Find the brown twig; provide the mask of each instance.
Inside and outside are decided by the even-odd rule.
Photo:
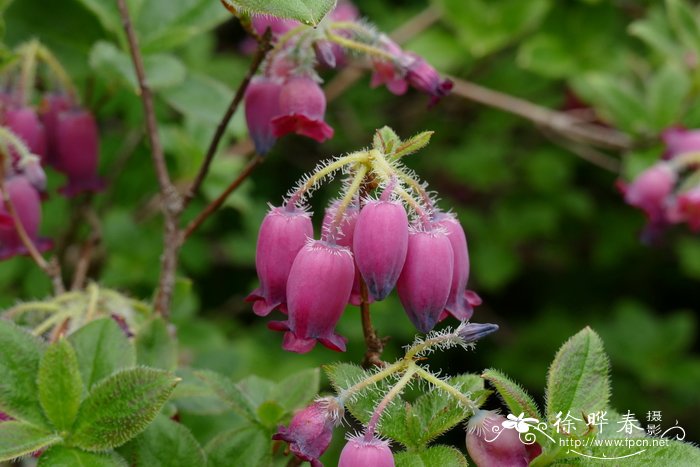
[[[383,340],[378,337],[375,330],[372,325],[371,320],[367,286],[364,280],[360,276],[361,296],[361,305],[360,307],[363,333],[367,350],[362,365],[365,368],[370,368],[374,366],[384,366],[384,363],[381,359],[381,353],[383,352],[384,344]]]
[[[552,142],[558,145],[584,160],[612,173],[619,174],[621,169],[621,162],[618,160],[590,146],[574,142],[567,139],[556,133],[548,131],[543,131],[544,135],[548,137]]]
[[[151,146],[151,154],[162,198],[161,208],[164,218],[164,247],[161,259],[161,268],[157,292],[154,301],[154,308],[159,314],[168,315],[175,281],[179,243],[178,217],[183,208],[182,198],[171,182],[158,132],[152,94],[147,81],[137,38],[129,14],[126,0],[116,0],[121,15],[123,26],[127,36],[129,48],[136,74],[145,115],[149,141]]]
[[[632,141],[629,136],[614,129],[592,124],[571,115],[546,108],[522,99],[487,88],[455,77],[450,77],[454,83],[453,93],[464,98],[523,117],[537,124],[550,129],[572,140],[582,143],[620,150],[631,148]]]
[[[271,31],[268,27],[259,43],[257,51],[253,57],[247,73],[240,84],[228,108],[222,117],[217,127],[209,146],[203,162],[196,177],[184,198],[185,207],[197,194],[206,176],[228,124],[242,101],[246,90],[251,80],[264,60],[267,54],[272,49],[271,40]]]
[[[99,244],[102,238],[99,220],[94,212],[88,211],[86,215],[89,224],[91,228],[90,234],[84,243],[78,260],[76,266],[72,281],[71,290],[78,290],[83,288],[92,259],[93,253]]]
[[[203,210],[199,213],[197,217],[190,222],[184,230],[181,238],[183,242],[192,235],[192,233],[200,227],[203,222],[221,206],[232,192],[240,186],[264,159],[258,155],[254,155],[238,175],[224,191]]]
[[[65,290],[62,279],[60,266],[55,257],[48,261],[44,258],[37,248],[32,239],[28,234],[5,187],[4,179],[5,177],[4,170],[0,169],[0,191],[6,211],[9,213],[13,221],[14,227],[22,243],[31,257],[37,265],[51,280],[55,294],[63,293]],[[0,165],[4,166],[4,160],[0,157]]]

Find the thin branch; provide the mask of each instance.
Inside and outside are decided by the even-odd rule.
[[[565,113],[549,109],[519,98],[477,85],[477,84],[454,77],[450,77],[454,83],[453,94],[463,97],[467,99],[523,117],[537,124],[555,131],[575,141],[582,143],[619,150],[628,149],[633,142],[628,135],[613,129],[591,124],[586,121]]]
[[[90,210],[86,213],[86,217],[91,228],[91,232],[82,247],[80,255],[76,265],[71,287],[71,290],[79,290],[83,288],[92,259],[94,251],[100,243],[102,238],[99,220],[94,212]]]
[[[548,137],[552,142],[558,145],[584,160],[612,173],[619,174],[621,169],[621,162],[618,160],[590,146],[582,144],[578,144],[569,140],[554,132],[548,131],[543,131],[544,135]]]
[[[229,122],[235,113],[241,102],[249,85],[251,80],[256,73],[267,54],[271,49],[271,31],[268,27],[259,43],[257,51],[253,58],[247,73],[241,82],[237,89],[233,99],[218,125],[209,146],[203,162],[196,177],[184,198],[185,207],[197,194],[206,176]]]
[[[375,330],[372,325],[371,319],[367,285],[360,275],[361,297],[361,305],[360,307],[363,333],[367,350],[362,365],[363,367],[368,368],[375,366],[383,367],[386,364],[381,360],[381,356],[384,346],[383,340],[378,337]]]
[[[161,208],[164,216],[164,249],[161,259],[161,269],[157,293],[154,302],[154,309],[163,316],[168,314],[175,281],[179,243],[178,217],[183,208],[182,198],[171,182],[158,132],[152,94],[147,81],[137,38],[129,14],[126,0],[116,0],[128,40],[129,48],[136,74],[145,115],[149,141],[151,146],[151,153],[162,198]]]
[[[226,190],[213,201],[194,219],[190,222],[183,232],[181,238],[183,242],[192,235],[192,233],[200,227],[208,217],[214,213],[225,201],[232,192],[240,186],[264,159],[258,155],[254,155],[253,157],[226,189]]]

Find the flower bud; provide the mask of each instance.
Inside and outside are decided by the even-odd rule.
[[[623,188],[625,200],[628,204],[639,208],[645,211],[650,220],[655,221],[663,218],[666,205],[666,200],[673,190],[677,177],[677,175],[670,165],[664,162],[660,162],[643,171],[632,183]]]
[[[661,137],[666,146],[666,150],[663,156],[667,159],[670,159],[680,154],[700,151],[700,130],[688,130],[681,128],[669,128],[664,130]]]
[[[462,340],[466,344],[475,342],[486,336],[495,332],[499,329],[499,326],[495,324],[485,323],[466,323],[466,322],[459,325],[455,332]]]
[[[301,353],[309,352],[315,345],[317,341],[331,350],[345,351],[346,339],[334,333],[334,329],[348,302],[352,288],[354,276],[354,267],[352,254],[349,249],[324,241],[310,240],[298,253],[292,265],[287,284],[287,298],[288,320],[283,322],[270,322],[267,327],[274,330],[286,331],[282,345],[285,350]]]
[[[41,165],[40,161],[37,157],[32,157],[21,165],[21,169],[24,175],[27,179],[37,191],[42,192],[46,191],[46,184],[47,180],[45,172]]]
[[[414,59],[408,68],[406,75],[407,82],[414,88],[431,96],[430,106],[434,105],[443,97],[449,94],[452,89],[453,85],[452,81],[448,79],[443,80],[432,66],[421,57],[415,54],[409,53],[408,55]]]
[[[686,222],[693,232],[700,232],[700,185],[692,188],[678,195],[673,206],[669,211],[669,221],[676,223]]]
[[[319,142],[323,142],[333,136],[334,131],[324,120],[326,105],[326,98],[318,83],[309,77],[296,77],[289,80],[284,84],[280,93],[280,114],[272,120],[273,133],[277,138],[290,133],[294,133],[309,137]]]
[[[281,440],[289,443],[290,451],[300,459],[309,462],[315,467],[323,467],[318,459],[329,446],[335,425],[342,419],[343,408],[335,398],[328,397],[316,401],[307,407],[296,413],[287,427],[281,425],[272,437],[273,440]]]
[[[57,169],[64,173],[68,178],[68,184],[59,190],[66,196],[71,197],[84,192],[93,192],[101,190],[104,186],[104,181],[98,177],[99,141],[99,134],[97,125],[92,114],[85,110],[78,109],[60,113],[58,117],[57,134]]]
[[[51,242],[38,238],[38,230],[41,219],[41,207],[39,194],[24,176],[16,176],[6,180],[4,186],[21,223],[29,237],[40,251],[45,251],[51,247]],[[28,253],[15,227],[12,217],[6,208],[4,202],[0,202],[0,260],[5,259],[18,255],[23,255]]]
[[[358,268],[366,283],[371,296],[376,300],[384,300],[395,286],[405,262],[408,245],[408,220],[406,212],[402,204],[398,202],[378,200],[367,203],[362,209],[358,217],[353,242],[353,250]]]
[[[297,253],[302,249],[308,239],[313,237],[313,228],[309,213],[293,206],[271,208],[261,224],[256,247],[256,268],[261,287],[254,290],[245,300],[253,303],[253,312],[260,316],[266,316],[274,309],[278,307],[286,308],[286,292],[289,273]]]
[[[406,260],[397,283],[397,289],[400,300],[409,318],[419,331],[426,333],[433,329],[446,305],[450,293],[453,271],[454,255],[448,237],[443,229],[433,227],[427,231],[411,231],[409,234]]]
[[[5,413],[4,412],[0,412],[0,422],[13,420],[13,418]]]
[[[47,144],[45,128],[34,109],[27,107],[23,107],[15,109],[10,109],[5,112],[5,123],[8,128],[25,143],[31,153],[43,158],[46,154],[47,150]],[[17,163],[19,159],[19,154],[11,150],[13,162]]]
[[[268,27],[269,27],[274,38],[277,38],[301,24],[296,20],[281,18],[269,15],[258,15],[253,17],[251,21],[253,28],[258,35],[262,36],[266,31]]]
[[[46,161],[48,164],[58,169],[58,136],[59,114],[70,109],[73,105],[72,101],[68,96],[61,94],[48,94],[43,96],[40,108],[40,113],[42,121],[45,127],[47,144]]]
[[[408,88],[408,83],[401,71],[397,68],[396,64],[386,60],[375,60],[372,62],[373,70],[370,86],[374,88],[384,84],[390,92],[396,95],[401,95],[405,94]],[[398,60],[402,57],[403,52],[399,46],[385,35],[380,36],[379,43],[383,50],[395,56]]]
[[[506,466],[513,467],[527,467],[530,463],[541,451],[541,447],[536,443],[529,445],[524,444],[520,439],[519,432],[515,429],[505,428],[502,424],[507,419],[493,411],[478,410],[470,419],[467,426],[466,445],[471,458],[478,467]]]
[[[252,80],[245,93],[245,114],[247,125],[257,153],[261,155],[266,155],[274,145],[277,139],[273,134],[272,119],[280,114],[279,107],[279,98],[282,87],[280,83],[272,79],[259,77]]]
[[[469,278],[470,268],[470,264],[467,240],[463,229],[454,215],[446,213],[439,213],[436,217],[436,225],[446,230],[454,255],[454,265],[450,293],[447,303],[445,307],[445,311],[460,321],[466,321],[470,319],[473,314],[473,307],[467,296],[466,286]]]
[[[393,455],[388,442],[376,438],[366,441],[363,436],[356,436],[350,438],[341,452],[338,467],[395,467]]]

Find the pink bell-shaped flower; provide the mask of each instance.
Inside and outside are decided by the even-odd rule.
[[[372,297],[376,300],[382,300],[387,297],[396,284],[406,259],[408,244],[408,218],[402,203],[386,200],[369,201],[362,209],[358,217],[353,242],[353,249],[357,266],[365,281]]]
[[[625,201],[629,204],[643,210],[652,222],[656,222],[664,219],[667,199],[672,192],[677,179],[677,174],[669,164],[665,162],[659,162],[642,172],[631,184],[621,187],[624,193]]]
[[[47,141],[45,128],[34,109],[30,107],[21,107],[14,109],[8,109],[5,113],[5,125],[17,136],[23,141],[31,152],[43,159],[47,151]],[[14,164],[18,162],[19,156],[15,151],[11,151]]]
[[[260,316],[266,316],[274,309],[280,307],[285,311],[287,283],[291,267],[297,255],[309,238],[313,238],[313,227],[309,213],[292,205],[271,208],[261,224],[256,247],[256,268],[261,287],[255,289],[245,300],[253,303],[253,312]]]
[[[40,108],[40,112],[41,118],[46,130],[47,150],[45,159],[48,164],[58,169],[58,136],[59,114],[72,108],[74,104],[68,96],[63,94],[47,94],[43,96]]]
[[[536,443],[529,445],[524,444],[520,439],[519,433],[516,429],[503,427],[503,423],[507,419],[493,411],[480,410],[469,419],[467,430],[466,441],[467,451],[477,467],[507,466],[512,467],[527,467],[533,459],[541,453],[541,446]]]
[[[436,70],[426,61],[421,57],[415,54],[410,53],[406,55],[414,59],[407,69],[406,78],[407,82],[414,88],[431,96],[430,106],[434,105],[443,97],[449,94],[453,86],[453,82],[448,79],[442,79]]]
[[[59,190],[66,196],[72,197],[84,192],[92,192],[99,191],[104,188],[104,181],[98,176],[99,148],[99,134],[97,125],[94,118],[90,112],[80,109],[61,112],[58,117],[57,134],[57,169],[64,173],[68,178],[68,184]]]
[[[269,15],[258,15],[253,17],[251,21],[253,28],[258,35],[262,36],[269,27],[274,38],[277,38],[282,35],[300,25],[298,21],[290,19],[281,18]]]
[[[269,322],[268,327],[274,330],[285,331],[283,346],[285,350],[301,353],[306,353],[313,349],[317,341],[331,350],[345,351],[346,339],[334,333],[334,329],[348,302],[352,288],[355,271],[352,254],[349,249],[326,241],[311,240],[298,253],[291,268],[287,285],[287,298],[288,320],[281,322]]]
[[[461,321],[466,321],[470,319],[473,314],[473,298],[469,299],[474,293],[465,289],[469,278],[470,268],[470,263],[468,251],[468,246],[465,233],[459,222],[453,214],[445,213],[439,213],[436,217],[436,225],[446,230],[454,255],[454,265],[450,292],[444,312],[450,315]]]
[[[676,198],[675,203],[669,211],[669,221],[676,223],[687,223],[690,229],[694,232],[700,232],[700,185],[679,194]]]
[[[341,452],[338,467],[394,467],[395,465],[393,454],[389,446],[388,442],[376,438],[366,441],[363,436],[355,436],[350,438]]]
[[[282,87],[278,81],[273,79],[262,77],[255,77],[246,90],[244,101],[246,122],[257,153],[261,155],[266,155],[274,145],[277,139],[273,133],[272,119],[280,114],[279,100]]]
[[[404,95],[408,89],[408,83],[405,76],[396,64],[387,60],[374,60],[372,63],[373,70],[371,78],[370,87],[375,88],[384,84],[390,92],[396,95]],[[382,49],[395,56],[397,61],[401,60],[404,53],[398,45],[386,36],[381,36],[379,43]]]
[[[681,154],[700,151],[700,129],[690,130],[682,128],[668,128],[662,132],[661,138],[665,144],[666,148],[664,155],[665,158],[669,159]]]
[[[431,226],[429,230],[423,231],[417,230],[409,232],[408,249],[406,260],[397,283],[397,289],[400,300],[409,318],[419,331],[426,333],[433,329],[445,307],[449,296],[452,282],[454,257],[449,238],[444,230]]]
[[[280,114],[272,120],[273,132],[274,136],[280,137],[290,133],[294,133],[309,137],[321,143],[333,136],[334,131],[324,120],[326,105],[326,98],[318,83],[309,77],[296,77],[290,79],[283,85],[280,95]]]
[[[327,397],[314,402],[296,413],[288,426],[280,426],[277,432],[272,436],[272,440],[279,440],[288,442],[290,451],[301,460],[310,462],[313,467],[322,467],[319,457],[325,452],[331,441],[334,427],[339,423],[342,418],[343,408],[335,398]]]
[[[16,176],[5,180],[4,186],[21,222],[27,234],[39,251],[45,251],[51,247],[51,241],[38,238],[38,231],[41,220],[41,207],[39,194],[25,176]],[[4,202],[0,202],[0,260],[7,259],[14,256],[28,254],[28,251],[22,242],[11,215],[5,207]]]

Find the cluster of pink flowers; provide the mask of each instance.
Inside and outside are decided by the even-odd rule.
[[[672,224],[686,224],[693,232],[700,232],[700,130],[689,130],[673,128],[665,131],[662,136],[666,149],[663,158],[642,172],[630,184],[620,183],[619,186],[627,203],[644,211],[649,221],[645,234],[652,237],[657,235]]]
[[[335,333],[334,328],[348,304],[360,305],[360,276],[367,285],[370,301],[385,299],[395,287],[401,302],[409,318],[420,332],[429,332],[441,320],[450,315],[462,321],[468,320],[473,312],[473,307],[481,303],[478,295],[466,289],[470,268],[466,236],[455,215],[437,211],[429,219],[410,223],[404,206],[398,201],[391,199],[391,187],[387,187],[380,199],[369,201],[360,208],[357,202],[348,206],[335,226],[337,203],[332,203],[325,211],[322,239],[314,240],[311,217],[307,210],[290,203],[270,210],[261,225],[256,252],[256,266],[261,286],[248,296],[257,315],[265,316],[277,308],[287,314],[287,321],[271,321],[268,326],[273,330],[284,331],[283,349],[301,353],[310,351],[317,342],[333,350],[345,351],[347,339]]]
[[[294,133],[322,142],[332,137],[334,131],[325,121],[326,99],[320,85],[322,81],[316,71],[317,67],[336,68],[348,64],[348,49],[352,49],[353,55],[368,57],[373,70],[371,84],[373,88],[383,84],[394,94],[404,94],[410,86],[431,96],[431,105],[450,92],[452,85],[451,81],[442,79],[435,69],[415,53],[405,52],[385,35],[377,33],[360,20],[358,10],[349,2],[341,1],[317,28],[306,27],[295,21],[271,17],[256,17],[251,24],[260,36],[269,28],[277,45],[269,55],[263,67],[263,73],[252,80],[245,93],[245,113],[248,127],[257,152],[263,155],[269,152],[279,137]],[[353,50],[353,43],[359,48]],[[343,43],[346,38],[350,43]]]
[[[52,242],[38,237],[38,230],[41,218],[41,199],[46,193],[46,175],[43,168],[49,166],[67,177],[67,183],[58,191],[68,197],[99,190],[104,186],[98,175],[99,135],[95,120],[90,112],[78,106],[73,99],[63,94],[46,94],[37,108],[22,104],[18,93],[11,91],[0,94],[0,125],[15,138],[4,138],[2,142],[5,162],[5,187],[22,225],[40,251],[50,248]],[[0,208],[0,259],[28,253],[4,204]]]

